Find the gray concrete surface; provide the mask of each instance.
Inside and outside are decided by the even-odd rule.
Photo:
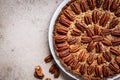
[[[37,65],[41,65],[43,69],[44,75],[45,73],[45,78],[42,80],[45,80],[46,77],[49,77],[53,79],[51,80],[73,80],[62,72],[62,73],[58,79],[54,79],[53,75],[49,74],[48,71],[49,68],[52,63],[45,64],[44,61],[44,57],[49,54],[50,54],[48,44],[48,39],[47,39],[49,24],[52,16],[54,12],[58,6],[63,0],[0,0],[0,80],[39,80],[33,77],[34,70],[34,67]]]

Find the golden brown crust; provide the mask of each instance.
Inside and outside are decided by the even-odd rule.
[[[55,50],[56,54],[60,61],[65,67],[65,69],[66,69],[77,76],[84,78],[86,80],[102,80],[120,73],[120,67],[119,60],[120,60],[118,56],[120,56],[120,24],[119,20],[120,22],[119,14],[120,16],[119,8],[120,6],[117,5],[113,7],[112,3],[117,3],[117,1],[119,2],[119,0],[111,0],[102,0],[99,7],[96,5],[99,3],[95,2],[98,0],[71,0],[71,1],[67,3],[65,7],[64,6],[56,20],[54,28],[53,37]],[[109,2],[107,5],[107,1]],[[80,3],[85,3],[83,4]]]

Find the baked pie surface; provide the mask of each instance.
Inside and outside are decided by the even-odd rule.
[[[54,40],[54,45],[56,54],[61,62],[65,67],[68,70],[76,75],[81,77],[87,80],[102,80],[120,73],[120,0],[71,0],[62,10],[57,19],[54,28],[53,36]]]

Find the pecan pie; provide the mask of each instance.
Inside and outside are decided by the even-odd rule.
[[[57,19],[54,28],[53,36],[55,51],[57,56],[66,69],[78,76],[83,78],[86,80],[102,80],[112,76],[114,76],[120,73],[120,0],[71,0],[62,10]]]

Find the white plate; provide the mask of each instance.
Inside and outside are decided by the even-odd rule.
[[[53,44],[53,35],[54,25],[57,18],[62,9],[70,0],[64,0],[59,6],[55,12],[52,18],[50,23],[48,37],[49,41],[49,45],[51,53],[55,61],[61,69],[62,70],[68,75],[73,78],[77,80],[81,80],[81,78],[79,78],[65,69],[63,65],[61,64],[59,60],[55,54],[55,52]],[[106,79],[108,80],[114,80],[120,77],[120,75],[118,75],[111,78]]]

